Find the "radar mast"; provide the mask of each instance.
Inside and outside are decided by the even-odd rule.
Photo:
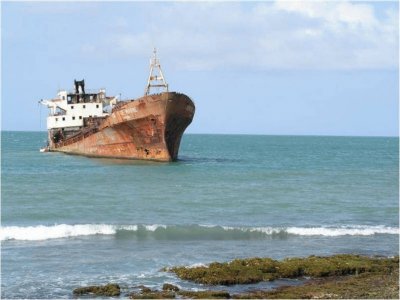
[[[145,89],[145,95],[149,95],[150,93],[150,89],[153,88],[163,88],[165,92],[168,92],[168,85],[165,80],[162,72],[160,62],[158,58],[157,57],[156,48],[154,48],[153,51],[153,56],[150,60],[150,73],[148,79],[147,85]]]

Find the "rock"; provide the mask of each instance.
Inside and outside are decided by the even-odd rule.
[[[179,288],[173,285],[169,284],[164,284],[162,291],[157,291],[155,290],[148,292],[131,293],[129,296],[130,299],[173,299],[178,298],[183,299],[181,298],[200,299],[226,299],[230,298],[230,293],[223,291],[191,291],[179,290]],[[176,289],[174,290],[164,290],[168,288],[169,289]]]
[[[138,286],[136,287],[140,289],[142,293],[149,293],[153,291],[150,289],[150,288],[143,285]]]
[[[215,291],[209,290],[207,291],[181,291],[180,290],[179,295],[184,298],[197,299],[227,299],[231,298],[230,294],[228,292],[224,291]]]
[[[296,278],[306,276],[315,278],[324,277],[350,275],[359,275],[363,273],[387,273],[398,268],[399,257],[389,258],[380,258],[346,254],[325,257],[313,256],[306,258],[293,258],[277,261],[270,258],[259,258],[237,259],[230,262],[220,263],[212,263],[208,266],[188,267],[173,267],[168,270],[174,273],[181,279],[203,284],[222,285],[247,284],[265,281],[271,281],[280,278]]]
[[[108,285],[100,286],[90,286],[77,288],[73,290],[73,294],[76,295],[80,295],[93,294],[97,296],[106,296],[111,297],[120,295],[120,286],[117,284],[106,284]]]
[[[175,298],[175,294],[174,292],[164,291],[152,291],[148,292],[134,293],[129,294],[129,298],[132,299],[173,299]]]
[[[163,291],[172,291],[176,292],[180,290],[179,289],[177,286],[167,283],[165,283],[162,288]]]

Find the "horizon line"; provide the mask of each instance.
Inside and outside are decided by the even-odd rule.
[[[259,136],[293,136],[316,137],[363,137],[368,138],[366,137],[385,138],[399,138],[399,135],[351,135],[329,134],[290,134],[286,133],[282,134],[266,133],[184,133],[184,135],[236,135]],[[21,132],[42,133],[47,133],[47,131],[43,130],[0,130],[1,133],[6,132]]]

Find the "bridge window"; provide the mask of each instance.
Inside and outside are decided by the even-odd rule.
[[[83,105],[83,109],[87,108],[85,107],[87,106]]]
[[[97,103],[96,108],[99,108],[99,105]]]
[[[75,117],[73,115],[72,120],[75,120]]]
[[[79,119],[82,119],[82,116],[79,116]]]
[[[62,120],[65,121],[65,117],[63,117]]]
[[[55,121],[58,121],[58,118],[55,118]]]
[[[74,106],[71,106],[71,109],[74,109]]]

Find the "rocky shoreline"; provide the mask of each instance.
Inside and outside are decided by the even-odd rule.
[[[230,298],[243,299],[267,298],[276,299],[291,299],[295,298],[306,299],[326,299],[330,298],[341,299],[378,299],[399,299],[399,257],[388,258],[382,257],[371,257],[356,255],[336,255],[327,257],[313,256],[305,258],[292,258],[279,261],[268,258],[260,258],[238,259],[224,263],[212,263],[207,266],[189,267],[180,266],[162,269],[166,272],[171,272],[181,279],[201,284],[212,285],[221,285],[225,286],[237,284],[246,284],[285,278],[310,278],[305,284],[297,286],[283,286],[273,290],[258,290],[240,293],[230,293],[224,290],[216,290],[194,291],[182,290],[177,286],[167,283],[163,285],[162,290],[153,290],[145,286],[134,287],[134,291],[121,295],[121,290],[118,284],[108,284],[104,286],[92,286],[76,288],[73,292],[75,296],[84,296],[121,297],[133,299],[158,299],[175,298],[180,299],[184,298],[199,299],[226,299]]]

